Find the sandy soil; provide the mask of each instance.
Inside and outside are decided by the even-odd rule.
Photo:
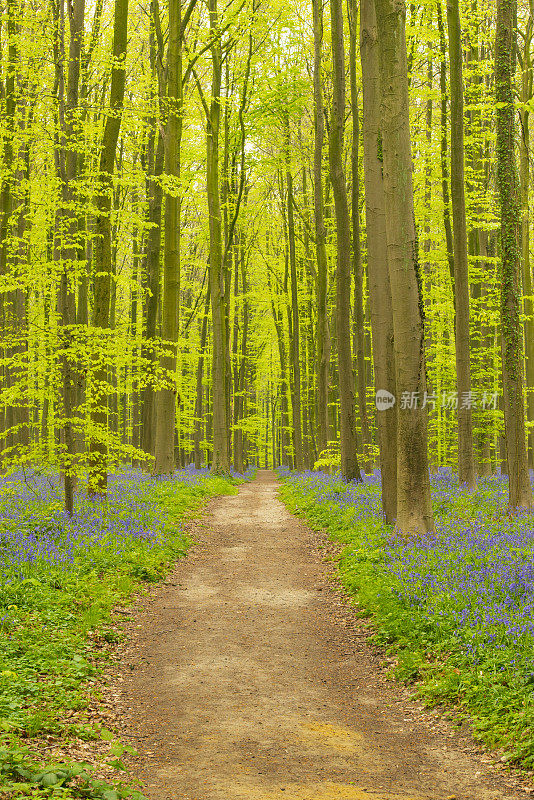
[[[140,753],[134,768],[146,782],[150,800],[413,800],[429,799],[486,800],[527,797],[518,784],[477,751],[468,733],[455,733],[449,725],[424,712],[403,690],[385,679],[380,656],[369,644],[365,624],[356,618],[331,581],[332,567],[318,545],[318,536],[289,514],[278,498],[274,474],[260,472],[256,481],[241,488],[238,495],[214,500],[195,532],[198,544],[161,587],[136,612],[127,654],[121,701],[127,733]]]

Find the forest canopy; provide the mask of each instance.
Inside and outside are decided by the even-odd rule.
[[[72,511],[76,490],[105,497],[108,471],[126,462],[163,475],[192,462],[222,475],[248,466],[339,469],[347,481],[381,468],[384,517],[408,533],[432,530],[428,471],[450,464],[467,487],[501,469],[510,476],[510,505],[532,508],[528,469],[534,458],[534,296],[530,253],[532,60],[534,5],[523,0],[428,0],[406,4],[387,0],[227,0],[95,0],[4,0],[0,22],[0,92],[2,155],[0,198],[0,447],[3,470],[58,468],[64,477],[66,509]]]

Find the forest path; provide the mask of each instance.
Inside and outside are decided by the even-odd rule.
[[[446,724],[433,731],[426,715],[395,686],[384,679],[378,657],[366,642],[366,632],[329,580],[332,570],[318,544],[318,536],[291,515],[278,498],[274,473],[260,472],[256,481],[241,487],[238,495],[216,499],[196,529],[197,544],[169,578],[136,613],[122,696],[126,729],[139,753],[134,769],[147,783],[150,800],[429,800],[486,800],[522,796],[482,762],[466,736],[452,733]]]

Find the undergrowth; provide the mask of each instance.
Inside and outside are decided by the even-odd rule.
[[[110,657],[109,646],[119,637],[111,615],[113,607],[126,601],[143,583],[160,581],[172,563],[184,555],[190,543],[181,522],[199,510],[208,497],[235,492],[235,480],[211,477],[203,470],[186,469],[169,478],[152,478],[134,469],[111,477],[107,503],[79,496],[73,518],[64,514],[57,477],[13,475],[0,483],[0,798],[93,798],[103,800],[140,799],[144,796],[128,783],[122,755],[130,750],[112,733],[82,716],[90,701],[92,688]],[[58,743],[95,739],[110,742],[105,763],[124,776],[112,785],[96,779],[88,763],[45,763],[33,743],[45,739]]]
[[[493,748],[500,748],[503,760],[532,770],[534,762],[534,518],[526,514],[512,515],[506,510],[507,494],[505,479],[498,477],[482,481],[474,494],[458,486],[449,471],[444,470],[433,477],[432,488],[437,533],[418,540],[403,540],[382,522],[379,475],[367,476],[364,484],[348,484],[322,473],[282,473],[281,495],[291,511],[305,518],[314,528],[326,531],[331,539],[341,544],[339,574],[345,590],[355,599],[359,611],[372,619],[376,641],[395,657],[396,666],[392,671],[397,679],[414,684],[415,692],[429,704],[452,704],[469,720],[477,737]]]

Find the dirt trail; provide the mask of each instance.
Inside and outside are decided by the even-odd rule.
[[[507,786],[502,775],[492,771],[453,734],[431,730],[414,704],[403,698],[401,689],[386,682],[363,630],[329,583],[330,568],[317,548],[317,536],[288,513],[278,498],[274,474],[263,472],[256,481],[241,488],[238,495],[220,498],[212,504],[197,534],[200,541],[186,561],[178,565],[166,586],[145,603],[136,619],[138,632],[130,646],[130,672],[123,682],[127,730],[140,753],[137,771],[147,782],[151,800],[417,800],[424,799],[492,800],[527,796]]]

